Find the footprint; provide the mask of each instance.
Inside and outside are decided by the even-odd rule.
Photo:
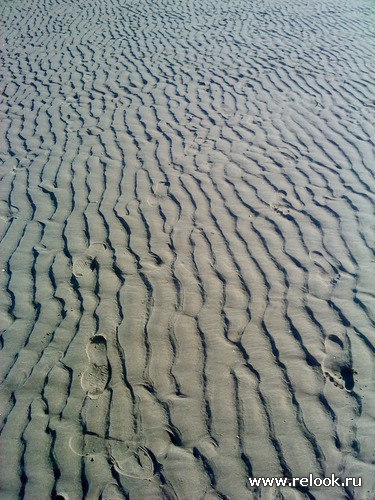
[[[335,385],[334,386],[346,391],[351,392],[355,386],[354,376],[357,372],[352,367],[346,350],[344,341],[338,336],[333,333],[326,338],[325,343],[326,354],[325,355],[322,368],[325,378]]]
[[[89,368],[82,374],[81,385],[91,399],[96,399],[103,393],[107,386],[110,378],[110,369],[107,356],[107,347],[106,340],[102,335],[98,335],[91,338],[90,342],[86,345],[86,350],[90,363]]]
[[[289,219],[287,220],[292,220],[293,218],[290,214],[290,210],[287,208],[274,205],[271,202],[270,207],[270,208],[275,212],[283,217]]]
[[[95,434],[87,433],[82,435],[78,435],[70,438],[69,442],[69,446],[72,452],[77,455],[81,457],[87,457],[92,458],[98,455],[108,455],[107,451],[108,447],[107,440]]]
[[[82,277],[92,272],[93,268],[93,261],[92,257],[84,256],[86,257],[78,257],[73,259],[73,272],[74,276],[78,277]]]
[[[111,454],[110,459],[116,471],[120,474],[129,477],[140,479],[151,479],[154,475],[154,462],[148,450],[144,446],[139,446],[134,449],[130,449],[125,453],[123,457],[119,458],[119,453]]]
[[[337,284],[341,276],[337,268],[330,263],[326,259],[321,252],[317,251],[311,251],[309,256],[311,260],[318,270],[321,278],[326,284],[330,284],[334,286]]]
[[[93,458],[98,455],[110,457],[113,453],[113,450],[117,451],[121,454],[121,450],[129,451],[129,445],[124,442],[124,441],[114,438],[105,438],[95,433],[88,432],[83,434],[78,434],[69,438],[69,446],[72,452],[80,457]],[[130,446],[134,447],[131,443]]]
[[[96,262],[94,262],[98,256],[107,251],[108,250],[108,246],[104,243],[100,242],[94,242],[90,244],[89,249],[90,257],[88,258],[92,259],[91,268],[95,268]]]
[[[235,113],[235,109],[227,105],[222,105],[220,108],[222,116],[225,118],[228,118],[234,115]]]
[[[155,473],[154,463],[158,464],[148,449],[133,442],[126,443],[112,438],[106,439],[95,434],[87,433],[86,434],[69,438],[69,447],[74,454],[94,460],[97,455],[106,456],[108,460],[113,466],[118,473],[124,476],[140,479],[151,479]]]
[[[0,218],[6,222],[10,222],[18,218],[18,214],[19,210],[17,207],[13,206],[9,206],[7,202],[2,202],[0,208]]]
[[[325,378],[329,380],[334,386],[340,388],[340,389],[344,389],[344,387],[342,383],[337,378],[333,376],[328,372],[326,371],[324,374]]]
[[[185,155],[191,154],[195,154],[199,152],[199,144],[196,144],[198,143],[191,141],[187,141],[189,142],[185,143],[184,152]]]

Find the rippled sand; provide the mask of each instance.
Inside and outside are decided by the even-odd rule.
[[[1,108],[1,285],[1,498],[7,499],[256,499],[368,499],[375,497],[374,286],[374,186],[375,46],[373,36],[375,9],[371,1],[239,1],[1,0],[3,97]],[[362,476],[363,488],[277,488],[250,489],[248,476]]]

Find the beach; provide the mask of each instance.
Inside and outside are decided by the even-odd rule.
[[[234,499],[348,499],[369,500],[375,497],[375,261],[374,257],[375,143],[375,7],[371,1],[165,0],[37,0],[0,0],[2,85],[0,165],[0,497],[5,500]],[[251,486],[249,478],[306,478],[310,476],[362,479],[362,486]]]

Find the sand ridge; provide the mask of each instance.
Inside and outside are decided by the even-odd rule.
[[[267,498],[368,499],[375,495],[374,382],[374,123],[374,45],[371,36],[375,13],[370,1],[288,1],[114,1],[2,0],[2,66],[0,219],[1,223],[1,496],[8,498],[118,499],[123,498]],[[361,476],[365,485],[360,489],[249,488],[248,476],[304,476]]]

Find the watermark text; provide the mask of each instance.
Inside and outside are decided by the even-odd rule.
[[[274,486],[279,487],[296,487],[300,486],[305,488],[318,487],[347,487],[351,486],[358,487],[362,487],[362,478],[358,477],[339,478],[333,474],[329,477],[322,478],[320,477],[315,477],[310,473],[308,477],[280,478],[273,477],[249,478],[250,486],[255,487],[270,487]]]

